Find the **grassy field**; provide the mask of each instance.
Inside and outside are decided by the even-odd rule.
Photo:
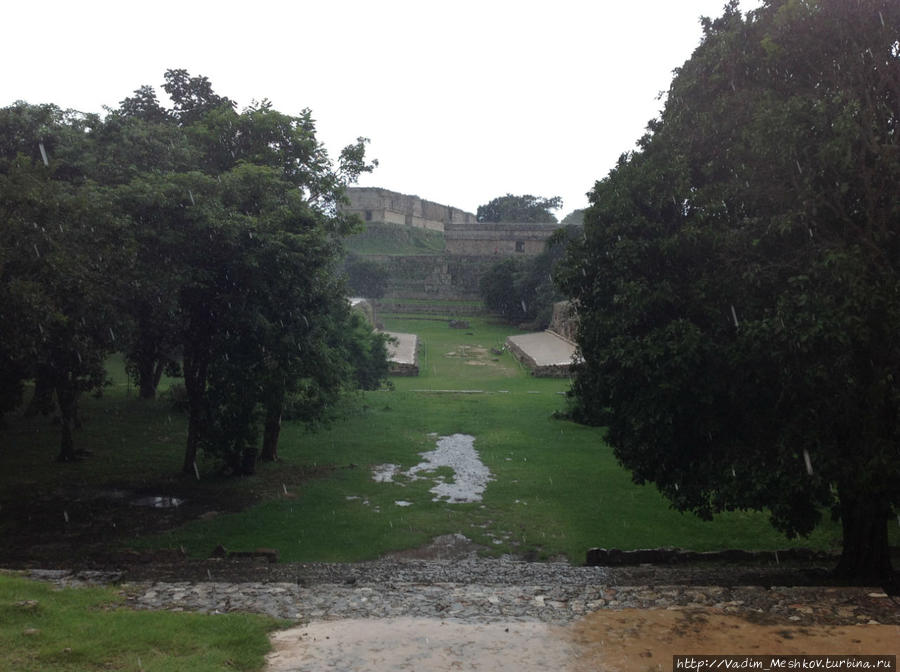
[[[114,589],[103,588],[56,590],[53,586],[0,573],[0,672],[87,672],[109,670],[140,670],[146,672],[209,672],[226,670],[262,670],[265,654],[270,650],[267,633],[281,626],[280,622],[260,616],[243,614],[208,615],[164,612],[132,611],[121,607],[123,600]]]
[[[24,499],[36,491],[63,498],[87,491],[116,488],[145,494],[178,495],[221,514],[194,520],[162,534],[140,529],[118,542],[128,547],[183,548],[192,555],[207,556],[218,543],[234,550],[275,547],[284,561],[357,561],[428,543],[436,535],[459,532],[485,547],[488,554],[511,553],[535,559],[564,556],[574,563],[583,562],[586,549],[593,546],[628,549],[669,546],[698,550],[730,548],[773,549],[799,545],[834,551],[839,539],[839,527],[827,522],[808,539],[789,541],[771,529],[764,514],[735,511],[708,522],[672,510],[654,488],[633,485],[629,473],[618,466],[601,430],[554,418],[554,412],[564,409],[567,380],[534,379],[506,352],[494,354],[511,331],[510,327],[475,317],[467,329],[450,329],[446,320],[412,315],[381,315],[388,329],[420,335],[420,376],[393,379],[393,389],[362,394],[347,402],[342,418],[313,434],[297,423],[287,423],[282,431],[281,462],[264,466],[254,478],[238,479],[218,476],[215,463],[202,462],[200,481],[178,475],[185,436],[185,420],[164,401],[140,403],[114,360],[114,384],[101,400],[85,399],[86,424],[76,440],[94,453],[87,461],[72,465],[55,464],[56,429],[44,419],[12,418],[0,454],[0,494],[7,503]],[[434,449],[437,437],[459,433],[473,436],[475,448],[493,476],[481,502],[456,504],[431,501],[433,481],[404,479],[389,484],[373,481],[372,466],[391,463],[405,470],[420,462],[420,453]],[[7,507],[0,514],[0,529],[11,524]],[[61,510],[49,514],[64,533]],[[66,514],[66,524],[78,509],[74,501]]]
[[[370,393],[340,421],[313,435],[294,425],[285,428],[281,454],[286,464],[328,466],[324,477],[295,482],[285,479],[282,494],[246,511],[190,524],[153,542],[165,546],[180,546],[202,555],[219,543],[231,548],[275,547],[285,560],[353,561],[378,557],[385,552],[418,546],[441,534],[459,532],[486,547],[491,554],[512,553],[536,559],[563,556],[579,564],[590,546],[633,548],[672,546],[700,550],[728,548],[771,549],[801,545],[833,550],[839,529],[828,523],[807,540],[789,541],[771,529],[764,514],[735,511],[710,522],[673,511],[653,488],[633,485],[629,474],[618,466],[600,431],[552,417],[565,406],[566,380],[532,379],[508,353],[493,355],[490,348],[502,345],[511,328],[475,318],[467,330],[450,329],[445,321],[414,316],[382,315],[388,329],[420,335],[420,377],[394,379],[394,390]],[[459,433],[475,436],[475,448],[493,476],[481,503],[452,504],[432,501],[431,480],[379,483],[372,479],[372,466],[391,462],[406,470],[420,461],[420,453],[434,449],[436,437]]]

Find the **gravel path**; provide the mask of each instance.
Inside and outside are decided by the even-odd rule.
[[[63,585],[80,585],[86,582],[117,582],[129,605],[141,609],[212,612],[249,611],[303,622],[355,618],[386,618],[409,617],[447,618],[474,623],[529,621],[564,624],[599,610],[713,608],[722,613],[740,615],[760,622],[792,624],[900,624],[900,603],[877,588],[835,587],[789,585],[700,585],[686,581],[713,580],[723,569],[675,569],[644,567],[627,569],[574,567],[561,563],[532,563],[508,559],[483,559],[472,555],[458,560],[385,560],[354,564],[269,564],[254,561],[174,564],[168,569],[158,566],[143,574],[140,567],[114,573],[31,570],[26,574]],[[729,569],[730,580],[780,578],[760,569],[758,574],[736,575]],[[784,573],[785,580],[802,579],[803,572]]]

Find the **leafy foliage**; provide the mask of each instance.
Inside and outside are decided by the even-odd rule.
[[[900,5],[871,0],[851,4],[836,0],[771,0],[745,18],[732,1],[720,19],[704,21],[704,42],[674,77],[661,118],[652,122],[638,152],[623,156],[608,177],[596,184],[585,219],[585,241],[573,246],[560,281],[581,308],[580,344],[586,363],[573,388],[579,418],[607,426],[617,456],[639,482],[653,482],[675,507],[707,517],[726,509],[769,509],[773,525],[793,535],[812,530],[828,506],[843,523],[844,549],[839,572],[865,581],[890,574],[886,527],[892,508],[900,504],[900,459],[897,452],[900,391],[894,375],[900,364],[900,243],[898,239],[900,163],[897,140],[900,117]]]
[[[480,279],[480,291],[485,305],[511,323],[522,324],[529,328],[544,329],[549,325],[552,317],[553,304],[565,298],[554,283],[553,276],[557,266],[565,254],[567,241],[582,235],[579,227],[563,227],[549,239],[546,248],[541,254],[529,258],[513,257],[497,262]]]
[[[506,194],[478,207],[476,214],[477,221],[484,222],[552,223],[556,223],[557,219],[551,211],[562,207],[562,198],[558,196],[546,198],[529,195],[518,195]]]
[[[116,333],[121,332],[116,300],[117,279],[121,270],[122,228],[104,193],[86,178],[84,136],[93,120],[49,106],[35,107],[20,103],[0,111],[0,123],[5,139],[0,161],[0,239],[0,365],[4,373],[1,411],[9,410],[20,403],[24,379],[37,379],[38,389],[47,395],[55,393],[59,404],[61,435],[60,461],[73,461],[76,456],[71,432],[77,421],[77,398],[81,392],[100,389],[105,381],[102,362],[115,345]]]
[[[354,229],[355,221],[337,211],[346,185],[375,166],[365,162],[365,137],[341,151],[335,166],[319,141],[309,109],[296,116],[283,115],[264,100],[238,113],[232,100],[217,94],[207,79],[170,69],[163,85],[174,107],[163,109],[150,87],[142,87],[104,118],[21,103],[0,111],[0,192],[2,199],[0,238],[0,313],[18,328],[0,327],[0,369],[9,376],[0,387],[0,411],[18,405],[25,378],[35,378],[43,402],[55,392],[63,427],[61,459],[74,458],[71,432],[78,393],[102,386],[104,357],[115,348],[124,350],[144,397],[152,397],[163,371],[183,370],[190,419],[183,471],[194,474],[196,453],[202,445],[237,472],[252,473],[257,457],[258,428],[265,418],[264,458],[275,459],[280,417],[286,396],[315,387],[317,398],[329,398],[360,385],[370,388],[383,379],[387,367],[382,340],[354,324],[335,270],[343,237]],[[307,404],[310,421],[325,404]]]

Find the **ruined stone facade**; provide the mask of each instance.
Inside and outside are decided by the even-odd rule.
[[[536,255],[544,251],[547,239],[559,228],[558,224],[512,223],[450,223],[444,230],[447,253],[455,255],[490,256]]]
[[[350,205],[342,207],[343,211],[357,214],[365,222],[381,222],[427,229],[443,232],[448,224],[476,223],[475,215],[452,207],[425,200],[413,195],[406,195],[380,188],[354,187],[346,189]]]
[[[364,222],[420,228],[442,233],[446,244],[445,252],[437,254],[391,254],[390,250],[365,256],[380,263],[388,271],[389,281],[386,296],[390,298],[445,299],[476,300],[480,298],[479,281],[492,265],[504,257],[537,255],[544,251],[547,239],[559,228],[557,224],[511,223],[478,223],[475,215],[458,209],[380,188],[349,188],[346,192],[351,205],[342,207],[343,211],[357,214]],[[372,227],[377,236],[379,227]]]

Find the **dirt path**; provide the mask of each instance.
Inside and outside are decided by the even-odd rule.
[[[842,654],[897,655],[900,651],[900,625],[817,626],[763,625],[712,610],[654,610],[626,609],[595,612],[566,627],[530,621],[482,624],[426,618],[354,619],[314,623],[276,633],[267,672],[314,672],[336,670],[395,672],[410,670],[466,670],[503,671],[642,672],[672,669],[672,655],[754,654]]]

